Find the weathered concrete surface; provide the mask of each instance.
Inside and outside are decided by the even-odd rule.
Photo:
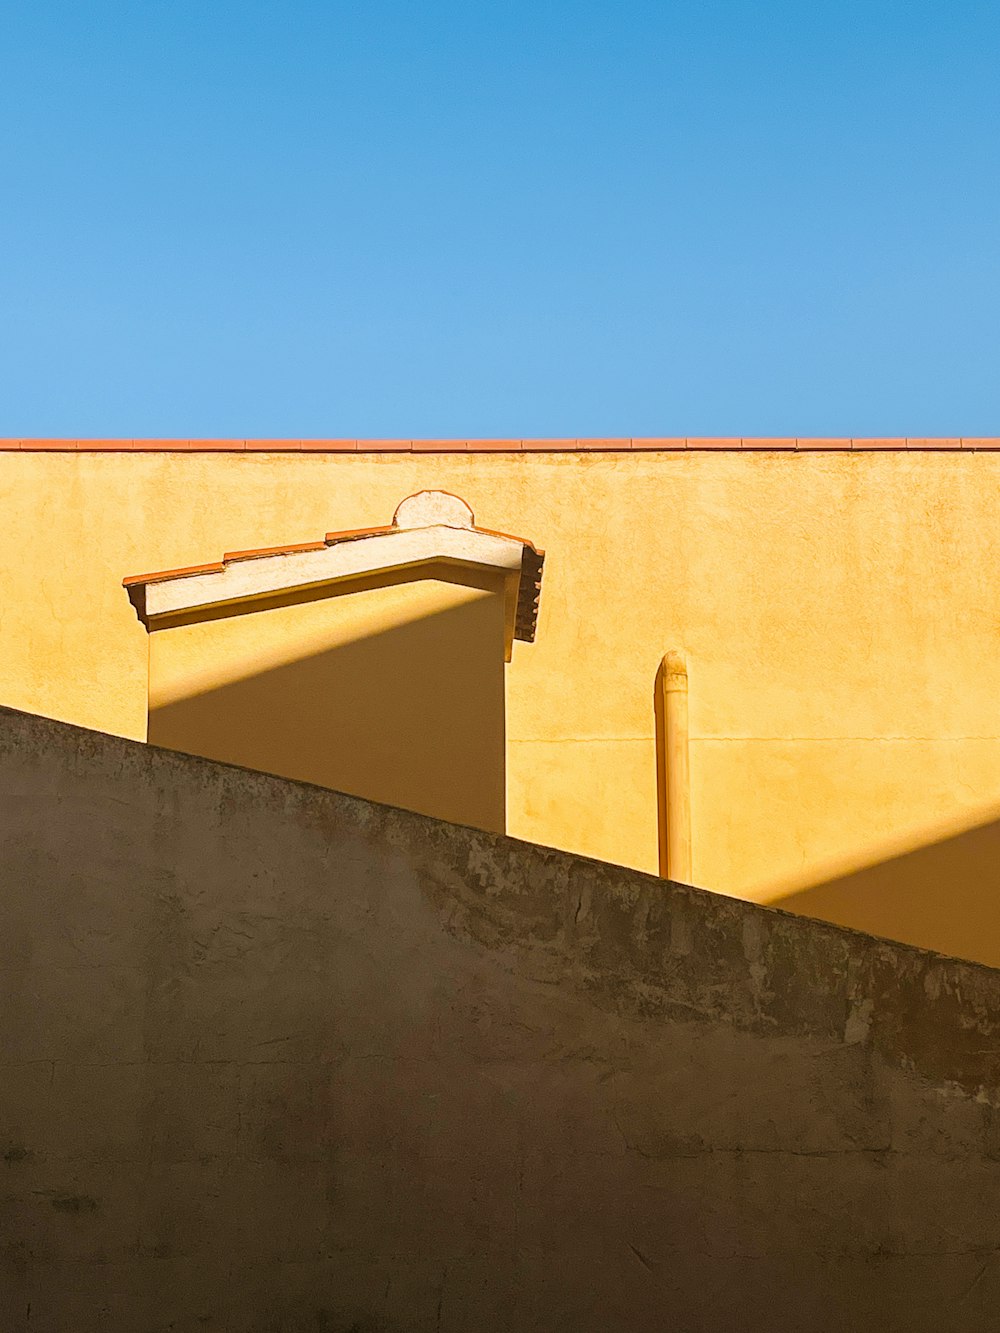
[[[4,710],[0,715],[0,950],[2,954],[0,1125],[4,1333],[203,1333],[397,1333],[789,1330],[995,1330],[1000,1296],[999,973],[625,871],[263,775]]]

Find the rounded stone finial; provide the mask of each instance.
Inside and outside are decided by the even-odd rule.
[[[437,490],[425,490],[408,497],[399,504],[393,518],[393,526],[406,529],[440,525],[452,527],[471,528],[474,524],[474,515],[469,505],[462,499],[450,493]]]

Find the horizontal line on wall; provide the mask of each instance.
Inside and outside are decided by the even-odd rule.
[[[617,736],[596,736],[546,737],[507,737],[507,744],[542,744],[583,743],[591,744],[604,743],[641,742],[653,741],[654,737],[653,732],[645,735]]]
[[[997,743],[1000,739],[999,735],[870,735],[822,736],[800,735],[690,735],[689,742],[749,742],[772,743],[806,742],[815,743],[873,742],[886,743],[919,743],[942,742],[952,743],[975,742]],[[507,737],[507,744],[562,744],[573,743],[596,744],[603,743],[648,742],[656,739],[652,732],[644,735],[605,736],[521,737]]]
[[[866,741],[873,741],[882,743],[969,742],[997,742],[1000,738],[995,735],[858,735],[836,736],[785,735],[773,736],[741,735],[691,735],[690,741],[722,742],[731,741],[746,741],[776,743],[786,743],[792,741],[800,741],[820,743],[836,743]]]

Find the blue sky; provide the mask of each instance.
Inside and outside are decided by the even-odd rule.
[[[143,0],[37,3],[0,3],[0,435],[141,436],[980,435],[1000,432],[1000,3],[900,0],[466,1]]]

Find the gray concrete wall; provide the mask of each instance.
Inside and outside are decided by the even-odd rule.
[[[0,1162],[3,1266],[0,1324],[5,1333],[204,1333],[416,1333],[802,1330],[995,1330],[1000,1306],[999,973],[417,815],[4,710],[0,714],[0,1054]]]

